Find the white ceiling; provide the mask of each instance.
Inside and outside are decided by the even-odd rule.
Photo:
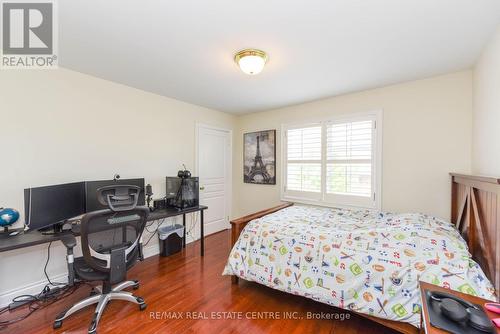
[[[500,20],[500,0],[255,0],[249,1],[227,0],[105,0],[72,0],[59,2],[60,66],[191,103],[231,113],[244,113],[265,110],[355,91],[421,78],[472,67]],[[266,51],[270,58],[263,72],[255,77],[242,74],[233,61],[234,52],[247,47],[255,47]]]

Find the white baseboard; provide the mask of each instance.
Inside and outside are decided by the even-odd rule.
[[[143,254],[144,258],[147,258],[156,255],[158,255],[160,251],[159,246],[156,242],[155,244],[149,245],[143,248]]]
[[[39,294],[48,283],[46,279],[36,282],[20,287],[7,291],[0,295],[0,307],[4,307],[10,304],[15,297],[22,295],[35,295]],[[51,276],[50,278],[52,282],[67,283],[67,273]]]

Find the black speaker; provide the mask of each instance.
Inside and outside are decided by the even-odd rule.
[[[163,199],[158,199],[153,201],[153,206],[154,210],[159,210],[166,209],[167,207],[167,202],[165,198],[161,198]]]

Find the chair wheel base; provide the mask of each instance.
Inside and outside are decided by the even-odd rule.
[[[145,310],[147,306],[147,304],[145,303],[141,304],[140,303],[139,307],[141,311]]]
[[[61,327],[62,325],[62,321],[55,321],[53,325],[53,329],[57,329]]]
[[[97,324],[95,319],[96,319],[94,315],[94,318],[91,323],[89,328],[88,331],[89,334],[95,334],[97,331]]]

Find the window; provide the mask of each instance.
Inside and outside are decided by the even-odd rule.
[[[381,124],[381,112],[373,112],[348,118],[344,117],[311,124],[307,124],[283,127],[283,174],[285,182],[283,189],[283,199],[314,204],[379,208],[380,204],[378,193],[380,185],[380,154],[377,143]]]
[[[291,129],[287,131],[287,155],[288,159],[287,170],[287,189],[296,191],[321,193],[321,164],[322,160],[321,155],[321,126],[312,126],[303,128]]]

